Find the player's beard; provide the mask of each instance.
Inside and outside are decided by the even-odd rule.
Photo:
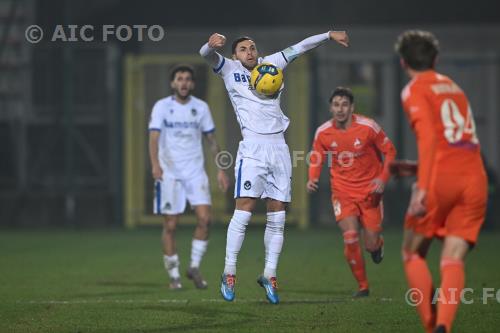
[[[175,92],[176,97],[182,100],[186,100],[190,95],[192,91],[191,89],[187,89],[184,91],[183,91],[180,89],[176,89]]]
[[[242,62],[243,66],[246,68],[250,71],[254,70],[253,69],[257,64],[257,60],[255,59],[251,61],[248,61]]]

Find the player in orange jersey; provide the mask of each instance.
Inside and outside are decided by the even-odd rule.
[[[454,81],[434,70],[439,48],[437,39],[429,32],[413,30],[401,34],[396,43],[396,50],[401,58],[401,64],[411,79],[402,92],[402,103],[417,140],[418,160],[417,181],[414,185],[406,217],[403,244],[403,260],[409,287],[416,288],[420,297],[417,309],[427,332],[449,332],[459,303],[459,296],[464,286],[464,257],[475,242],[484,219],[487,196],[487,179],[481,156],[475,125],[468,99],[462,90]],[[433,281],[425,259],[431,239],[435,236],[442,236],[444,240],[441,255],[441,282],[437,307],[433,307],[432,300]]]
[[[344,243],[344,255],[359,286],[358,290],[353,296],[360,297],[369,296],[369,288],[362,251],[359,242],[360,229],[364,229],[364,243],[366,250],[370,252],[373,261],[378,264],[383,260],[383,239],[381,235],[383,215],[383,206],[381,198],[386,184],[390,176],[388,166],[395,157],[396,151],[392,143],[381,128],[374,120],[354,113],[354,96],[349,88],[337,87],[330,97],[330,110],[334,118],[321,125],[316,131],[311,154],[307,188],[310,193],[318,190],[318,182],[323,164],[327,160],[330,170],[333,208],[336,220],[343,233]]]

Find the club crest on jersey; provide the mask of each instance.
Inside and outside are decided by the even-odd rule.
[[[195,116],[197,115],[197,110],[194,108],[192,108],[191,111],[192,115]]]
[[[354,148],[358,149],[361,148],[361,141],[357,138],[356,137],[354,144]]]
[[[172,109],[170,109],[170,114],[173,114],[174,110]]]
[[[251,188],[251,182],[249,181],[245,181],[244,185],[244,189],[246,190],[250,190]]]
[[[171,203],[167,202],[165,206],[166,209],[169,210],[171,209]]]

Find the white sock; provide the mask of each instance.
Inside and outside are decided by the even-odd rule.
[[[164,255],[163,260],[164,258],[164,265],[167,272],[172,279],[176,279],[180,278],[179,267],[179,258],[177,254],[171,255],[173,256]]]
[[[226,252],[224,273],[234,275],[236,274],[236,270],[237,256],[241,248],[245,235],[246,227],[250,220],[252,213],[250,212],[239,210],[235,210],[232,218],[229,224],[227,232]]]
[[[193,239],[192,241],[191,256],[191,260],[190,267],[195,268],[199,268],[202,258],[206,251],[208,243],[208,240],[203,240]]]
[[[276,277],[276,270],[284,239],[284,231],[285,219],[286,215],[284,210],[277,212],[267,212],[267,222],[264,236],[265,254],[265,266],[263,275],[267,278]]]

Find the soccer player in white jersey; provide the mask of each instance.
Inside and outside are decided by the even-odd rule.
[[[191,95],[194,85],[194,70],[189,66],[181,65],[174,68],[171,75],[171,87],[174,94],[157,101],[152,110],[149,126],[149,149],[152,168],[152,174],[155,181],[155,193],[154,212],[165,216],[162,237],[164,260],[164,265],[170,277],[170,289],[182,289],[179,271],[179,259],[176,248],[175,235],[176,226],[180,215],[184,212],[187,200],[194,209],[198,220],[192,242],[190,266],[187,271],[187,277],[192,280],[197,288],[203,289],[207,287],[207,283],[200,274],[199,265],[208,245],[209,227],[211,216],[211,201],[209,184],[207,175],[204,169],[204,161],[202,143],[202,135],[206,138],[210,146],[211,151],[215,157],[220,150],[214,134],[215,128],[208,105],[202,100]],[[224,171],[220,169],[217,175],[218,184],[220,189],[226,193],[230,181]]]
[[[329,40],[333,40],[347,48],[349,40],[346,33],[342,31],[330,31],[325,33],[309,37],[300,42],[281,51],[262,58],[259,55],[254,40],[249,37],[242,37],[232,42],[232,59],[226,58],[216,51],[225,45],[226,39],[223,35],[215,33],[210,36],[208,42],[200,48],[200,53],[213,68],[214,72],[221,76],[224,82],[241,128],[243,139],[239,145],[235,168],[236,183],[235,190],[236,207],[228,228],[227,235],[225,266],[221,281],[221,294],[226,301],[233,301],[234,295],[237,256],[241,248],[245,232],[258,198],[266,199],[267,209],[267,222],[264,236],[265,252],[265,269],[257,281],[265,290],[268,301],[273,304],[280,303],[277,292],[276,271],[284,237],[285,213],[286,204],[291,201],[291,162],[289,150],[284,138],[284,133],[290,121],[283,113],[280,107],[280,93],[272,98],[263,97],[256,94],[249,84],[251,71],[259,63],[271,63],[282,69],[299,56]]]

